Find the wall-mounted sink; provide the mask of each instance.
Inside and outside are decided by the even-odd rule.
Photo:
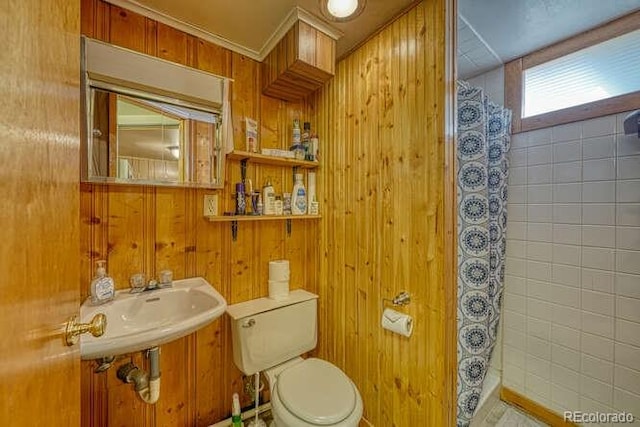
[[[225,312],[227,305],[226,300],[205,280],[199,277],[173,281],[173,287],[133,294],[126,290],[118,291],[113,301],[99,306],[92,306],[90,300],[85,301],[80,308],[80,317],[82,322],[89,322],[96,313],[104,313],[107,318],[107,326],[104,335],[98,338],[85,334],[80,338],[80,348],[81,358],[86,360],[112,356],[143,350],[163,344],[187,335],[210,323]]]

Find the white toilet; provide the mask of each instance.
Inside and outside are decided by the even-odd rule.
[[[315,348],[317,343],[317,295],[303,290],[291,291],[288,300],[278,301],[267,298],[262,298],[228,306],[227,313],[231,316],[234,363],[247,376],[263,371],[270,384],[272,412],[276,427],[358,427],[363,411],[362,399],[356,386],[343,371],[329,362],[315,358],[301,359],[301,355]]]

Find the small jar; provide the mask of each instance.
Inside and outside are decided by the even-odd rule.
[[[291,215],[291,193],[283,193],[283,214],[286,215]]]
[[[275,198],[274,207],[275,215],[283,215],[283,210],[284,212],[283,205],[283,201],[281,196],[280,195],[276,195]]]

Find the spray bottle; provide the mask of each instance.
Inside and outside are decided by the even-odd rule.
[[[235,427],[242,427],[243,425],[241,417],[241,412],[239,400],[239,397],[237,393],[233,393],[232,406],[232,426]]]

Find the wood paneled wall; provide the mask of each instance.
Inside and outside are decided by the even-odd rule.
[[[453,189],[451,163],[450,129],[445,129],[446,84],[451,84],[445,69],[445,36],[452,26],[446,22],[446,0],[431,0],[421,2],[339,63],[334,77],[317,96],[323,171],[319,197],[324,208],[321,227],[320,312],[321,317],[319,355],[340,366],[356,383],[363,397],[365,418],[376,427],[435,426],[453,425],[455,379],[455,347],[447,333],[453,334],[455,322],[455,275],[445,273],[445,267],[454,265],[452,245],[457,244],[451,228],[454,221],[445,222],[445,216],[455,212],[444,201],[445,188]],[[403,290],[412,294],[412,304],[399,310],[411,314],[415,320],[414,334],[408,339],[381,329],[382,301]]]
[[[317,291],[319,252],[318,221],[294,222],[291,236],[287,236],[283,222],[239,223],[238,241],[232,242],[229,223],[209,223],[202,215],[204,194],[215,193],[207,190],[95,185],[83,184],[81,188],[81,295],[86,296],[96,260],[107,259],[109,272],[119,288],[127,288],[130,275],[141,271],[151,277],[164,268],[173,269],[175,278],[202,276],[218,289],[230,304],[267,295],[268,260],[284,258],[291,259],[291,287]],[[161,347],[162,386],[160,401],[155,405],[146,405],[138,399],[130,385],[122,384],[115,376],[116,370],[125,360],[119,362],[106,373],[92,374],[93,363],[82,362],[82,426],[205,426],[229,416],[233,391],[244,397],[241,373],[233,365],[229,322],[224,315],[211,325],[187,337]],[[256,118],[260,124],[260,143],[262,147],[283,148],[289,145],[292,119],[310,120],[315,125],[314,102],[289,103],[262,96],[260,88],[261,72],[258,62],[139,15],[99,0],[81,0],[82,33],[87,36],[235,79],[231,89],[235,141],[237,148],[244,149],[243,116]],[[292,172],[282,168],[250,165],[247,174],[257,189],[269,176],[278,192],[292,187]],[[223,210],[233,210],[232,185],[240,180],[239,162],[227,162],[225,190],[218,192]],[[138,364],[147,365],[140,354],[130,355]]]

